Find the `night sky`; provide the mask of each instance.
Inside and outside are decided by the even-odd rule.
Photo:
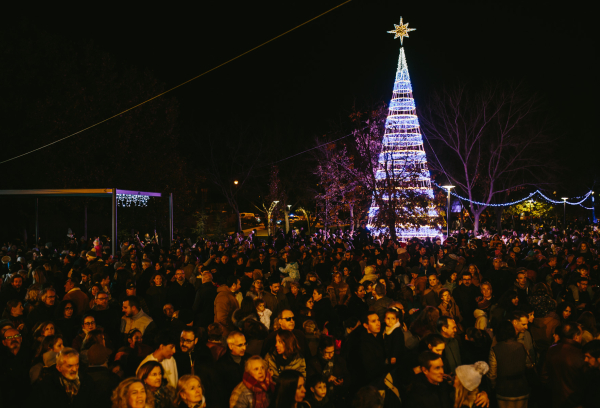
[[[182,139],[190,138],[196,124],[224,121],[257,121],[297,133],[289,151],[299,151],[312,146],[314,136],[331,130],[329,122],[348,112],[355,100],[359,105],[372,101],[390,100],[400,44],[388,32],[401,16],[416,30],[404,42],[417,108],[436,89],[461,81],[478,80],[511,80],[523,83],[544,98],[555,123],[554,131],[559,140],[556,158],[549,160],[549,165],[560,167],[564,182],[575,175],[576,183],[569,183],[575,194],[593,186],[599,166],[596,161],[598,90],[597,69],[598,51],[591,11],[578,2],[562,2],[559,8],[547,2],[456,2],[355,0],[311,23],[173,92],[180,102]],[[170,88],[241,53],[327,10],[343,1],[320,0],[316,1],[252,2],[220,1],[149,3],[123,7],[124,2],[81,3],[77,8],[64,8],[55,4],[36,7],[28,6],[25,18],[49,32],[70,39],[92,39],[99,49],[113,54],[120,62],[150,70]]]

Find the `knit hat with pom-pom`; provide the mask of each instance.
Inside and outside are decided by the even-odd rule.
[[[483,361],[479,361],[472,365],[463,365],[456,368],[456,374],[463,386],[469,391],[474,391],[480,384],[483,376],[489,371],[489,367],[487,363]]]

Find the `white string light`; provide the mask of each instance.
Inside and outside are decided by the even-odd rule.
[[[142,195],[118,194],[117,195],[117,202],[119,206],[124,207],[131,207],[135,206],[142,207],[146,207],[150,196]]]
[[[539,195],[547,201],[554,204],[560,204],[579,205],[586,209],[591,210],[594,208],[590,207],[586,207],[581,204],[588,199],[593,192],[591,190],[587,193],[585,195],[573,198],[575,200],[581,198],[581,201],[573,202],[553,200],[544,195],[540,190],[537,190],[522,199],[507,203],[502,203],[498,204],[494,203],[486,203],[480,202],[463,197],[459,195],[452,191],[451,192],[452,195],[462,200],[475,204],[479,205],[483,205],[493,207],[502,207],[511,206],[520,203],[529,199],[536,195]],[[443,187],[438,184],[434,181],[432,181],[434,185],[438,187],[443,189]]]

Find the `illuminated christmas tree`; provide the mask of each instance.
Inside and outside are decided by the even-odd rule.
[[[386,231],[384,227],[395,224],[397,238],[434,237],[441,234],[432,224],[433,219],[437,214],[432,205],[434,197],[418,118],[416,111],[409,74],[404,51],[402,47],[403,38],[412,30],[400,18],[400,25],[395,25],[395,29],[387,32],[395,34],[395,39],[400,37],[401,43],[400,54],[393,92],[386,121],[378,167],[375,175],[378,187],[374,194],[373,202],[369,212],[369,224],[373,232]],[[390,215],[385,217],[384,212]]]

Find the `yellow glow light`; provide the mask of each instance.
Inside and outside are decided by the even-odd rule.
[[[400,38],[401,42],[401,45],[403,45],[403,38],[405,37],[409,37],[408,32],[414,31],[417,29],[413,28],[408,28],[409,23],[403,24],[403,20],[401,16],[400,18],[400,24],[398,25],[394,24],[395,27],[394,30],[388,31],[386,32],[389,33],[395,34],[394,40],[395,39]]]

